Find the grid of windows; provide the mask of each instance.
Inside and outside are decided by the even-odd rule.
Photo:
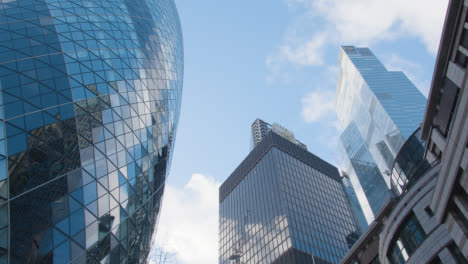
[[[427,99],[421,93],[402,72],[388,71],[375,55],[367,48],[358,48],[351,46],[343,46],[340,51],[340,74],[336,93],[335,108],[343,127],[348,127],[352,121],[359,132],[380,172],[391,171],[394,158],[405,141],[414,131],[423,118]],[[389,178],[385,177],[386,184],[390,186]],[[353,141],[352,137],[348,141]]]
[[[293,247],[305,252],[312,253],[312,255],[333,263],[338,263],[347,252],[349,248],[346,237],[351,236],[357,232],[355,219],[352,212],[341,182],[333,179],[296,159],[292,156],[283,152],[274,149],[278,156],[277,165],[277,169],[279,172],[279,183],[285,204],[288,208],[287,212]]]
[[[333,178],[286,152],[281,147],[273,146],[263,156],[232,190],[221,200],[219,211],[220,216],[219,257],[219,263],[231,263],[230,257],[237,251],[241,251],[241,260],[245,263],[298,263],[299,259],[310,259],[314,255],[316,263],[338,263],[346,253],[349,247],[348,238],[357,233],[357,226],[342,184],[337,178]],[[295,148],[300,148],[289,142]]]
[[[18,0],[14,1],[0,1],[0,193],[0,218],[10,220],[0,222],[0,263],[106,263],[143,263],[149,251],[149,245],[158,213],[166,175],[170,162],[179,114],[183,71],[183,50],[179,18],[173,1],[131,0]]]

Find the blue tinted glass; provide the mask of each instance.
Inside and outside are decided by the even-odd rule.
[[[53,233],[54,247],[55,247],[59,245],[67,239],[65,234],[64,234],[60,231],[56,229],[54,229]]]
[[[81,209],[71,215],[70,218],[70,234],[73,235],[77,233],[83,229],[84,227],[84,213],[83,209]]]
[[[69,231],[69,226],[70,222],[68,217],[64,219],[63,220],[56,224],[56,228],[64,232],[65,234],[69,234],[70,230]]]
[[[54,264],[56,263],[59,264],[64,263],[69,263],[70,259],[70,242],[68,239],[67,241],[58,247],[54,250]]]
[[[175,134],[178,122],[183,73],[183,47],[179,18],[173,1],[153,1],[105,0],[90,4],[67,0],[28,1],[19,0],[6,2],[0,9],[0,82],[2,86],[0,93],[0,120],[8,120],[4,131],[0,126],[0,180],[8,179],[8,184],[0,185],[0,196],[10,200],[11,207],[7,241],[0,245],[12,263],[41,262],[67,263],[72,259],[88,258],[97,263],[109,261],[108,237],[96,235],[112,224],[116,231],[123,230],[117,239],[124,246],[110,262],[145,263],[155,228],[161,194],[155,194],[153,190],[161,190],[169,167],[174,143],[171,135]],[[114,212],[112,216],[122,218],[131,217],[131,229],[119,226],[120,221],[111,221],[109,210],[117,207],[120,214]],[[51,220],[58,221],[54,228],[44,225],[29,230],[30,222],[47,223]],[[32,242],[39,233],[43,235],[40,255]],[[148,142],[157,142],[159,149],[147,151]],[[85,229],[83,207],[87,210],[87,222],[94,228]],[[153,177],[158,174],[158,182],[152,181],[150,186],[143,175]],[[74,242],[65,241],[59,232],[72,236]],[[127,174],[131,176],[132,189],[126,185]],[[107,176],[118,168],[122,174],[120,182],[118,173]],[[127,164],[131,162],[136,164],[128,174]],[[127,255],[128,245],[138,249]],[[117,95],[111,103],[109,93]],[[102,219],[90,221],[99,214]],[[124,113],[119,105],[126,105]],[[121,197],[119,184],[123,184]],[[138,86],[138,93],[132,92]],[[119,103],[114,107],[116,97]],[[158,93],[168,93],[170,97]],[[97,189],[96,178],[100,184]]]
[[[92,202],[97,199],[97,195],[96,182],[93,182],[83,187],[84,201],[85,205],[86,205]]]
[[[7,138],[8,142],[7,146],[8,154],[11,155],[17,154],[22,152],[26,150],[27,149],[27,145],[26,134],[22,133],[21,134]]]

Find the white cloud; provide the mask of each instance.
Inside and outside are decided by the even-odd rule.
[[[360,46],[369,45],[380,41],[410,36],[419,38],[425,46],[428,52],[435,56],[438,47],[448,0],[395,0],[391,1],[383,0],[285,0],[288,7],[293,10],[297,10],[299,6],[305,9],[300,18],[296,19],[301,23],[293,23],[286,32],[284,42],[273,56],[269,56],[269,64],[273,64],[270,59],[275,57],[279,64],[287,62],[301,66],[308,65],[321,65],[323,61],[324,49],[331,45],[356,45]],[[310,26],[315,24],[316,33],[310,34],[311,30],[301,30]],[[305,32],[300,35],[296,32]]]
[[[286,44],[280,48],[281,52],[281,57],[283,57],[290,62],[300,65],[319,65],[323,64],[323,59],[321,55],[323,52],[323,47],[325,43],[327,38],[325,32],[320,34],[316,34],[313,38],[306,42],[298,45]]]
[[[448,1],[434,0],[395,0],[391,1],[381,0],[310,0],[300,2],[308,2],[308,7],[316,11],[319,15],[324,16],[329,24],[334,26],[342,41],[349,42],[367,43],[371,42],[409,34],[419,38],[422,40],[429,52],[435,55],[438,45]],[[424,6],[424,12],[421,12],[421,6]]]
[[[188,183],[182,188],[178,188],[168,185],[165,188],[163,205],[158,227],[158,232],[156,236],[156,246],[169,253],[173,253],[179,263],[202,264],[218,263],[218,189],[220,184],[211,178],[200,174],[193,174]]]
[[[304,121],[310,123],[317,121],[330,112],[333,111],[333,98],[334,94],[330,91],[326,91],[318,89],[312,92],[311,92],[301,99],[302,106],[302,110],[301,114]]]

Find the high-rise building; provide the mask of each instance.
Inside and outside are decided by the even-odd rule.
[[[345,162],[348,166],[344,168],[354,184],[359,182],[367,197],[368,202],[374,214],[379,210],[390,194],[388,190],[390,183],[388,175],[393,166],[394,160],[403,144],[418,126],[422,122],[426,100],[422,94],[401,71],[388,71],[384,66],[368,48],[358,48],[351,46],[342,46],[340,50],[339,57],[340,71],[335,100],[335,108],[341,124],[345,129],[340,138]],[[381,183],[383,178],[387,186]]]
[[[314,263],[319,264],[338,263],[359,235],[358,227],[337,168],[319,158],[296,144],[270,130],[220,187],[219,228],[219,263],[290,263]]]
[[[273,131],[277,134],[302,148],[307,150],[307,146],[301,142],[296,139],[293,132],[276,123],[270,124],[258,118],[252,123],[251,129],[251,148],[254,148],[257,144],[261,142],[266,135],[267,135],[269,131]]]
[[[376,220],[355,244],[342,261],[343,264],[398,263],[436,263],[453,264],[468,263],[468,132],[468,93],[467,89],[468,43],[468,30],[466,26],[468,19],[468,1],[452,0],[449,3],[435,67],[427,106],[422,124],[407,140],[396,157],[391,176],[392,189],[396,198],[388,202],[377,216]]]
[[[349,180],[359,181],[354,183],[354,186],[361,187],[367,199],[361,199],[364,207],[369,206],[374,216],[378,212],[386,201],[391,197],[391,193],[384,180],[378,168],[356,126],[354,122],[351,122],[347,128],[343,132],[340,137],[341,142],[340,147],[344,157],[344,167],[349,177],[353,177]],[[372,220],[373,216],[368,213],[367,218],[369,224]]]
[[[134,0],[71,1],[67,0],[17,0],[0,2],[0,132],[0,263],[144,263],[149,250],[172,154],[179,114],[182,87],[183,65],[183,46],[179,19],[174,1]]]
[[[342,173],[342,179],[343,185],[349,199],[351,207],[356,218],[356,220],[360,229],[360,233],[364,232],[368,227],[368,224],[364,213],[362,207],[358,198],[355,190],[350,180],[347,175],[343,172]]]

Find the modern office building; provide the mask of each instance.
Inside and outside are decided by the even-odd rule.
[[[173,150],[181,98],[183,70],[183,51],[181,31],[177,10],[173,1],[136,0],[94,1],[19,0],[0,2],[0,220],[0,263],[144,263],[149,250]]]
[[[293,132],[276,123],[270,124],[258,118],[252,123],[251,129],[251,148],[253,149],[256,145],[262,141],[264,137],[268,134],[268,132],[272,130],[277,134],[287,139],[293,143],[306,150],[307,150],[307,146],[301,142],[296,139]]]
[[[371,222],[373,218],[382,207],[383,205],[392,195],[383,178],[374,160],[357,127],[352,121],[340,136],[340,147],[342,154],[344,163],[344,169],[348,175],[349,178],[359,182],[355,182],[354,186],[358,187],[360,185],[367,199],[361,199],[363,206],[369,206],[373,214],[367,216],[367,220]]]
[[[219,263],[311,263],[322,264],[339,262],[359,235],[358,227],[337,168],[324,161],[296,144],[270,130],[221,186],[219,192],[220,198],[219,217]]]
[[[395,157],[404,143],[423,120],[426,99],[421,93],[401,71],[388,71],[372,52],[367,48],[357,48],[353,46],[342,46],[339,55],[340,72],[336,91],[335,108],[342,126],[346,129],[340,137],[343,151],[343,157],[347,165],[346,172],[352,180],[353,184],[360,183],[373,213],[377,213],[383,204],[390,196],[388,190],[390,183],[388,175],[392,168]],[[382,176],[387,186],[382,184]]]
[[[375,263],[435,263],[461,264],[468,263],[468,92],[467,88],[468,26],[468,1],[452,0],[449,3],[432,81],[429,98],[421,128],[416,130],[407,140],[396,157],[391,175],[392,189],[396,199],[388,203],[376,218],[376,223],[371,225],[367,233],[363,234],[341,263],[353,264],[357,262],[362,264]]]
[[[368,227],[368,224],[364,213],[362,209],[362,207],[358,198],[355,190],[349,178],[346,174],[342,172],[342,179],[343,185],[347,194],[352,209],[359,227],[360,231],[359,233],[363,233]]]

